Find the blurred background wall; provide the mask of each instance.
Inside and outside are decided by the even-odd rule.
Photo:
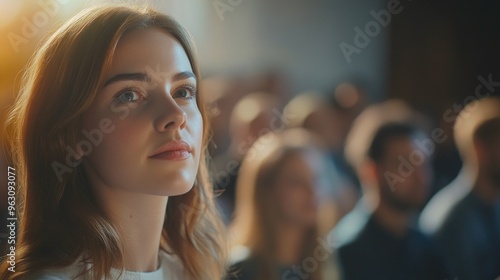
[[[334,84],[345,78],[354,76],[362,78],[370,89],[370,96],[374,99],[380,99],[386,96],[389,28],[382,27],[379,33],[361,53],[352,55],[352,60],[349,64],[338,45],[343,41],[352,45],[355,34],[354,27],[363,28],[373,18],[370,12],[386,9],[386,1],[376,1],[364,0],[348,1],[254,0],[222,0],[218,1],[206,0],[170,0],[166,1],[148,1],[151,5],[171,15],[182,23],[192,34],[197,44],[202,67],[205,75],[216,73],[239,73],[243,75],[252,75],[262,71],[277,72],[284,75],[292,93],[309,89],[330,90]],[[20,71],[42,38],[56,26],[85,7],[98,3],[114,1],[103,1],[33,0],[17,1],[1,0],[0,5],[0,43],[0,89],[2,106],[9,104],[19,85]],[[44,11],[58,9],[53,15]],[[126,3],[144,3],[141,1],[126,1]],[[35,31],[31,30],[31,24],[35,25]],[[45,21],[43,13],[48,14]]]

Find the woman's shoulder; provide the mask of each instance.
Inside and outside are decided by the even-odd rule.
[[[29,278],[27,279],[30,280],[68,280],[72,278],[65,277],[61,275],[49,273],[43,273]]]
[[[80,262],[76,262],[69,266],[62,268],[45,270],[33,276],[28,277],[27,280],[74,280],[85,279],[81,277],[83,266]],[[184,279],[184,266],[178,256],[163,250],[160,250],[159,254],[160,266],[160,273],[164,279]],[[123,271],[124,273],[120,279],[127,278],[126,275],[134,275],[133,279],[142,277],[148,279],[147,273],[138,273]],[[117,269],[117,273],[121,274]],[[113,268],[111,272],[114,272]],[[152,275],[156,273],[151,273]]]
[[[52,270],[47,270],[32,276],[28,277],[27,280],[69,280],[78,279],[77,276],[78,274],[76,268],[70,267],[65,268]]]
[[[82,272],[86,270],[86,265],[80,260],[82,259],[78,259],[70,265],[65,267],[57,268],[50,268],[42,271],[32,276],[25,278],[28,280],[77,280],[86,279],[82,276]]]

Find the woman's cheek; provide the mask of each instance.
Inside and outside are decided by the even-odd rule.
[[[201,154],[202,143],[203,135],[203,120],[200,112],[197,107],[196,108],[186,112],[187,116],[187,125],[188,129],[192,135],[193,141],[196,142],[192,144],[196,145],[198,151],[201,151],[197,154]]]

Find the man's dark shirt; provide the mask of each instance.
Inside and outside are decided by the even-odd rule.
[[[356,208],[342,220],[333,232],[337,250],[337,259],[343,279],[348,280],[368,279],[373,280],[434,280],[440,280],[451,279],[443,259],[436,249],[432,244],[431,240],[415,229],[409,228],[404,236],[396,236],[382,227],[371,213],[358,204]]]
[[[469,185],[463,185],[468,180],[456,180],[445,188],[432,199],[424,211],[420,223],[423,230],[429,233],[436,241],[449,261],[451,271],[458,280],[488,280],[495,279],[500,276],[500,202],[488,204],[481,200]]]

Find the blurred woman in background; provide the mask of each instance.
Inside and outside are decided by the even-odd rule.
[[[257,140],[248,152],[243,161],[237,183],[235,215],[231,233],[234,240],[232,278],[244,280],[251,279],[322,279],[326,273],[329,279],[335,279],[335,271],[332,271],[331,251],[327,243],[318,236],[318,210],[320,199],[324,162],[322,156],[315,147],[316,142],[310,134],[300,128],[279,133],[268,133]]]

